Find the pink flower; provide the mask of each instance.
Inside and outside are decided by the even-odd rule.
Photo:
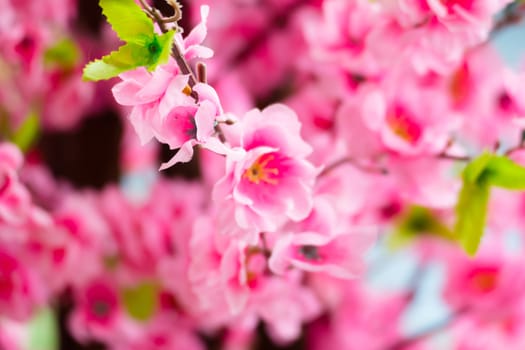
[[[191,250],[189,276],[199,301],[200,310],[196,313],[202,316],[202,324],[216,328],[221,326],[234,324],[237,330],[253,330],[260,318],[269,326],[272,337],[279,341],[290,341],[299,336],[302,323],[312,319],[320,312],[319,304],[314,295],[309,289],[301,285],[301,275],[299,271],[292,271],[282,276],[272,276],[267,268],[267,257],[264,249],[256,245],[251,246],[242,241],[218,234],[217,229],[209,218],[202,218],[196,222],[191,244]]]
[[[26,265],[19,259],[19,255],[1,248],[0,251],[0,313],[16,320],[27,320],[38,307],[43,306],[46,298],[46,291],[44,283],[40,278],[36,270]]]
[[[401,337],[398,323],[407,304],[407,299],[404,295],[394,294],[381,296],[357,285],[347,283],[343,286],[337,286],[341,298],[332,307],[328,316],[318,320],[310,326],[307,333],[308,350],[322,349],[374,350],[385,349]],[[315,284],[322,294],[324,290],[330,288],[330,281],[323,278]]]
[[[341,278],[354,278],[364,271],[364,254],[376,238],[375,229],[357,226],[353,226],[350,222],[346,222],[344,217],[336,214],[332,205],[322,198],[318,198],[314,208],[307,219],[301,222],[288,225],[282,230],[288,234],[278,237],[272,248],[272,254],[269,260],[269,266],[272,271],[278,274],[283,274],[291,267],[311,272],[324,273]]]
[[[188,83],[188,76],[178,74],[175,62],[171,61],[167,66],[160,67],[151,75],[142,68],[122,75],[123,82],[116,85],[113,89],[114,96],[119,104],[133,106],[129,118],[143,144],[147,143],[154,136],[158,141],[169,145],[171,149],[180,148],[179,152],[168,162],[162,165],[161,170],[169,167],[179,162],[187,162],[192,158],[193,148],[197,143],[223,154],[227,149],[215,138],[210,137],[214,134],[214,125],[216,117],[223,112],[216,92],[208,85],[199,83],[190,89]],[[197,102],[190,95],[192,90],[198,94],[199,98]]]
[[[171,149],[181,149],[170,161],[162,165],[161,170],[169,167],[179,162],[187,162],[192,158],[194,145],[200,144],[212,150],[224,154],[228,149],[221,144],[218,139],[211,137],[215,132],[215,118],[223,113],[217,94],[209,85],[200,83],[190,88],[188,75],[183,75],[175,60],[171,59],[166,65],[158,67],[153,73],[149,73],[143,67],[120,75],[123,81],[114,86],[112,90],[115,99],[119,104],[132,107],[129,118],[143,145],[155,137],[160,142],[169,145]],[[206,35],[206,21],[209,10],[208,6],[203,6],[201,11],[202,21],[184,40],[180,34],[175,36],[175,41],[183,51],[188,60],[197,57],[207,58],[212,56],[213,52],[209,49],[201,45]]]
[[[350,233],[342,233],[331,236],[327,236],[316,232],[304,232],[285,236],[276,243],[269,263],[272,270],[277,273],[283,273],[290,266],[300,269],[312,272],[326,273],[335,277],[348,279],[355,278],[363,272],[365,268],[363,254],[373,241],[374,237],[371,233],[356,233],[349,229]]]
[[[492,25],[492,20],[494,15],[510,2],[510,0],[447,0],[443,1],[435,0],[426,0],[427,4],[438,20],[446,26],[453,32],[455,31],[468,30],[469,34],[481,40],[486,38]]]
[[[460,350],[510,349],[522,349],[525,345],[524,329],[525,321],[525,305],[523,300],[513,303],[513,306],[505,312],[493,315],[490,317],[468,314],[469,317],[462,317],[453,325],[452,334],[456,343],[456,348]]]
[[[479,147],[491,147],[499,140],[505,139],[509,140],[519,138],[519,130],[513,122],[525,113],[525,105],[521,102],[523,94],[522,81],[521,75],[506,68],[499,55],[491,46],[481,46],[467,53],[463,59],[445,79],[446,85],[442,87],[448,94],[454,108],[462,117],[462,123],[460,140],[470,146]],[[485,69],[490,66],[490,70]]]
[[[456,64],[460,62],[466,50],[473,47],[487,39],[493,23],[493,17],[510,1],[504,0],[444,0],[401,0],[387,3],[383,19],[374,29],[369,38],[370,49],[374,52],[374,57],[382,57],[382,65],[388,69],[394,57],[401,58],[398,62],[405,61],[409,62],[418,73],[438,72],[443,74],[449,72]]]
[[[80,341],[85,342],[92,340],[97,340],[109,343],[121,343],[122,341],[136,334],[137,330],[135,326],[124,314],[117,289],[113,281],[110,280],[109,276],[101,276],[77,291],[76,300],[76,306],[69,320],[69,326],[73,335]]]
[[[160,128],[164,134],[159,140],[165,139],[172,149],[180,147],[180,150],[167,162],[161,165],[160,171],[181,162],[187,162],[191,160],[193,155],[193,146],[198,145],[219,154],[227,154],[231,150],[216,137],[214,138],[216,118],[223,113],[218,96],[214,89],[205,84],[197,84],[192,89],[198,93],[200,102],[198,109],[196,111],[186,108],[180,110],[176,108],[170,112]]]
[[[191,310],[192,314],[200,315],[199,321],[207,328],[217,328],[227,323],[231,318],[231,314],[230,307],[226,299],[221,270],[221,262],[224,248],[218,241],[214,224],[210,218],[204,216],[195,221],[194,228],[189,247],[189,264],[187,274],[197,301]]]
[[[218,201],[233,201],[235,219],[239,226],[246,229],[253,228],[262,231],[275,231],[277,227],[288,219],[296,221],[303,219],[308,215],[312,207],[312,188],[317,171],[305,158],[311,151],[310,146],[303,141],[300,135],[300,125],[294,112],[283,105],[273,105],[262,111],[254,110],[247,113],[241,122],[242,126],[241,145],[245,152],[227,158],[227,174],[215,185],[214,198]]]
[[[266,277],[266,257],[263,250],[255,246],[250,246],[242,241],[221,237],[213,226],[213,222],[207,218],[200,218],[195,224],[190,247],[191,251],[190,257],[189,276],[202,310],[219,309],[223,306],[227,306],[229,315],[238,315],[245,310],[251,294],[255,290],[260,287]]]
[[[201,22],[195,26],[187,36],[183,39],[181,33],[177,33],[175,37],[175,41],[179,47],[183,50],[185,58],[189,61],[195,58],[211,58],[213,55],[213,50],[205,46],[201,45],[204,41],[207,35],[207,24],[209,13],[209,5],[201,5],[200,10]]]
[[[290,276],[286,279],[276,278],[271,278],[267,280],[253,296],[250,304],[248,307],[248,315],[253,313],[265,322],[268,331],[273,340],[279,344],[285,344],[294,340],[300,336],[303,324],[310,322],[321,314],[321,306],[315,294],[311,289],[301,285],[300,280],[300,274],[294,276]]]
[[[47,80],[49,81],[49,86],[43,98],[46,100],[45,108],[43,112],[43,121],[46,128],[52,129],[65,130],[70,129],[78,125],[83,117],[87,114],[93,102],[95,85],[82,81],[80,71],[78,70],[70,73],[59,71],[53,72]]]
[[[115,250],[115,242],[111,239],[109,226],[99,208],[98,198],[92,193],[85,193],[79,194],[69,193],[57,209],[53,212],[54,228],[48,230],[55,232],[42,235],[36,239],[41,245],[47,255],[42,265],[46,267],[46,273],[50,273],[49,282],[57,291],[70,286],[83,285],[97,276],[104,270],[104,258],[113,254]]]
[[[361,111],[361,116],[369,129],[375,131],[386,148],[395,152],[406,155],[429,154],[441,152],[447,144],[451,132],[457,130],[461,124],[458,116],[449,107],[446,97],[432,82],[417,76],[409,67],[395,71],[377,88],[364,89]],[[403,86],[399,86],[399,78],[404,80]],[[342,123],[340,127],[345,127],[344,121],[340,119]]]
[[[373,57],[368,49],[367,41],[369,35],[377,24],[381,22],[380,12],[381,8],[380,4],[361,0],[332,0],[323,2],[323,16],[322,20],[307,19],[303,25],[306,38],[309,42],[314,59],[336,64],[351,72],[358,72],[365,75],[376,73],[378,68]]]
[[[7,350],[23,350],[28,334],[27,327],[24,327],[24,324],[5,319],[0,322],[0,348]]]
[[[518,300],[522,299],[525,288],[525,275],[522,268],[523,258],[504,253],[499,243],[492,240],[489,244],[485,244],[474,260],[466,258],[461,252],[450,252],[447,260],[448,276],[444,291],[444,298],[457,310],[464,308],[481,315],[489,316],[497,314],[506,313],[514,308]]]
[[[17,147],[9,143],[0,143],[0,223],[4,223],[12,225],[22,224],[29,215],[32,206],[31,201],[30,194],[20,181],[18,176],[18,172],[22,165],[23,161],[23,155]]]
[[[445,160],[433,159],[429,157],[402,157],[393,155],[389,158],[387,163],[397,187],[398,192],[401,198],[410,203],[417,203],[421,205],[436,208],[449,209],[454,208],[461,185],[460,180],[452,175],[452,162]]]
[[[137,334],[131,336],[127,339],[115,342],[115,345],[110,349],[117,350],[172,350],[176,349],[193,350],[203,350],[205,348],[192,326],[192,325],[185,322],[174,315],[167,313],[159,313],[152,321],[145,325],[140,325],[140,329],[137,329]]]
[[[167,65],[161,66],[152,73],[149,73],[143,68],[128,72],[121,75],[122,82],[115,85],[112,90],[115,100],[121,105],[133,107],[129,116],[130,121],[133,125],[143,145],[159,133],[158,127],[174,107],[182,108],[187,107],[196,110],[195,101],[190,95],[191,91],[188,86],[188,76],[179,75],[179,69],[174,60],[170,60]]]

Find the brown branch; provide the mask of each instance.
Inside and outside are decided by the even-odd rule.
[[[457,161],[466,162],[470,161],[472,158],[469,156],[458,156],[449,154],[445,152],[443,152],[437,155],[437,157],[441,159],[445,159]]]
[[[175,41],[172,46],[172,57],[174,58],[182,73],[189,76],[188,84],[191,88],[198,82],[193,71],[184,56],[181,49],[180,49]],[[169,31],[168,26],[167,28],[166,23],[172,21],[171,17],[167,19],[163,17],[159,10],[152,7],[147,4],[145,0],[140,0],[141,5],[146,12],[158,25],[161,31],[165,33]],[[198,100],[198,95],[192,90],[191,96]],[[177,14],[177,12],[173,17],[181,16],[181,13]]]
[[[510,4],[504,9],[502,17],[496,21],[493,27],[491,32],[491,36],[493,36],[502,30],[510,26],[517,24],[522,21],[525,16],[525,3],[520,0],[516,0]]]
[[[321,177],[325,176],[339,167],[347,163],[365,172],[386,175],[384,174],[388,174],[388,170],[384,168],[367,166],[363,164],[361,164],[355,159],[351,157],[344,157],[325,167],[317,177]]]
[[[206,67],[203,63],[198,63],[197,66],[198,79],[183,54],[176,42],[173,42],[172,47],[172,56],[175,60],[182,73],[189,76],[188,81],[190,88],[194,87],[198,82],[202,83],[206,83],[207,78]],[[165,23],[172,22],[176,22],[182,18],[182,14],[180,6],[177,1],[167,1],[175,9],[175,15],[166,19],[159,10],[151,7],[147,4],[145,0],[140,0],[141,5],[146,12],[159,26],[160,30],[164,33],[168,32],[169,30]],[[226,138],[219,124],[217,122],[214,128],[220,141],[224,143],[226,142]],[[198,93],[191,88],[191,95],[198,102]]]
[[[198,62],[196,67],[197,69],[197,78],[200,83],[202,83],[206,84],[207,82],[207,69],[205,64],[201,62]]]

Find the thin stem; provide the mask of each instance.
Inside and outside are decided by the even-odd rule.
[[[189,75],[188,85],[189,83],[190,87],[193,87],[197,82],[197,80],[189,64],[184,57],[183,53],[182,52],[176,43],[174,41],[172,48],[172,55],[176,61],[183,74]],[[194,93],[192,90],[192,97]],[[194,98],[196,96],[196,92],[195,94]]]
[[[266,257],[268,258],[270,257],[272,252],[271,251],[268,247],[268,245],[265,234],[266,233],[262,232],[260,234],[262,249]]]
[[[197,65],[198,80],[196,76],[185,57],[182,51],[175,41],[173,42],[172,49],[172,56],[176,61],[178,66],[183,74],[188,75],[188,83],[190,87],[194,87],[199,82],[206,83],[207,78],[206,67],[202,62]],[[165,34],[169,30],[165,23],[178,21],[182,16],[181,8],[177,1],[167,1],[175,9],[175,15],[171,17],[166,18],[156,9],[149,6],[145,0],[140,0],[142,7],[159,26],[160,30]],[[214,128],[219,140],[224,143],[226,142],[226,138],[219,124],[217,123]],[[191,92],[191,96],[198,102],[198,93],[192,89]]]
[[[175,15],[172,15],[174,16],[166,17],[162,19],[163,23],[173,23],[178,22],[181,18]]]
[[[172,7],[174,11],[174,15],[170,17],[164,19],[165,22],[178,22],[181,18],[182,20],[182,5],[176,0],[165,0],[167,4],[171,6]]]
[[[466,156],[460,156],[452,155],[447,153],[449,149],[453,146],[454,142],[454,140],[453,139],[449,139],[447,143],[441,153],[438,154],[437,157],[443,159],[447,159],[457,161],[470,161],[472,157]]]
[[[207,69],[205,64],[201,62],[198,62],[196,67],[197,69],[197,78],[200,83],[202,83],[206,84],[207,82]]]
[[[522,131],[522,136],[520,142],[515,146],[507,150],[505,153],[506,156],[510,156],[513,153],[517,151],[525,149],[525,131]]]
[[[510,156],[513,153],[517,151],[525,149],[525,145],[524,144],[520,144],[507,150],[505,153],[506,156]]]
[[[322,177],[328,174],[333,171],[337,168],[343,165],[348,163],[361,170],[365,172],[380,174],[387,174],[388,170],[383,168],[379,168],[368,166],[361,164],[359,164],[357,160],[351,157],[344,157],[325,167],[317,177]]]
[[[188,84],[192,87],[197,83],[197,80],[194,73],[189,64],[185,58],[181,50],[175,41],[172,46],[172,56],[176,61],[182,73],[189,76]],[[145,0],[140,0],[141,5],[144,9],[153,19],[158,25],[161,31],[165,33],[169,31],[168,27],[166,25],[166,20],[160,12],[156,9],[151,7],[147,4]],[[198,96],[193,90],[191,94],[197,101]],[[177,13],[173,16],[173,17],[177,17]]]
[[[499,20],[495,23],[492,29],[491,36],[492,37],[503,29],[509,26],[514,25],[522,21],[525,16],[525,5],[521,0],[516,0],[508,5],[504,10],[503,14]]]
[[[139,0],[140,3],[144,10],[150,14],[151,14],[152,10],[152,6],[151,8],[148,3],[144,0]]]
[[[471,157],[469,156],[458,156],[449,154],[445,152],[443,152],[437,155],[438,158],[451,160],[458,161],[467,162],[471,160]]]

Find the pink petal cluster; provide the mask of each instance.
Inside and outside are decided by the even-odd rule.
[[[317,170],[306,158],[311,152],[310,146],[301,138],[298,118],[292,110],[282,105],[272,105],[263,110],[251,110],[240,121],[241,134],[238,139],[242,152],[235,152],[227,158],[226,174],[215,186],[214,197],[217,202],[225,201],[226,206],[232,206],[237,223],[242,229],[273,232],[288,219],[295,221],[304,219],[309,213],[313,206],[312,192]]]
[[[72,0],[54,0],[44,4],[32,1],[24,1],[2,0],[0,4],[2,15],[0,22],[0,64],[2,72],[2,85],[0,89],[0,101],[7,114],[9,127],[14,131],[32,114],[40,113],[41,123],[46,129],[59,130],[71,129],[79,124],[88,112],[94,97],[94,85],[84,83],[81,78],[81,68],[85,60],[78,44],[71,42],[78,52],[67,52],[73,58],[69,64],[55,58],[50,59],[48,53],[65,41],[71,40],[67,34],[71,29],[71,20],[76,14],[76,2]],[[43,105],[40,101],[47,101]]]
[[[59,334],[85,344],[100,343],[109,350],[206,349],[242,350],[286,346],[310,349],[432,349],[436,332],[457,349],[523,349],[525,278],[523,271],[525,195],[493,188],[479,255],[469,259],[458,248],[457,234],[453,230],[463,166],[486,149],[525,165],[523,134],[525,111],[525,70],[509,68],[490,44],[498,30],[525,15],[524,5],[503,0],[214,0],[212,16],[205,1],[185,1],[184,19],[155,26],[178,28],[173,43],[182,54],[151,71],[141,68],[123,73],[115,87],[90,85],[79,80],[83,54],[66,64],[52,54],[56,46],[74,39],[78,50],[91,55],[117,44],[106,26],[97,39],[81,37],[81,29],[71,20],[79,1],[59,0],[49,2],[0,0],[0,136],[23,145],[24,136],[17,133],[28,115],[36,116],[43,128],[25,156],[13,143],[0,142],[0,349],[23,348],[12,324],[30,332],[29,320],[45,307],[60,317]],[[104,174],[103,154],[95,154],[95,166],[76,153],[90,129],[78,121],[90,114],[113,115],[116,100],[124,125],[110,141],[97,132],[96,146],[114,141],[114,157],[122,163],[112,169],[111,181],[83,184],[74,174]],[[419,334],[405,327],[436,274],[442,282],[433,296],[446,305],[450,318]],[[408,260],[412,270],[395,268],[400,256]],[[382,275],[397,287],[375,285]],[[200,60],[211,58],[218,53],[203,71]],[[99,152],[90,142],[88,151]]]

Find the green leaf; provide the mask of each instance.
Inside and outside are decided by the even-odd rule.
[[[490,185],[485,181],[482,180],[472,183],[465,181],[461,190],[456,208],[456,212],[457,218],[454,230],[463,248],[469,255],[473,256],[477,251],[483,235],[485,227],[487,214],[488,202],[490,194]]]
[[[123,304],[130,316],[140,321],[148,321],[156,312],[159,305],[159,289],[158,285],[152,282],[144,282],[134,287],[123,290],[122,295]]]
[[[403,245],[422,235],[428,234],[447,239],[452,240],[455,238],[453,232],[440,219],[437,215],[427,208],[419,206],[412,206],[397,220],[397,224],[393,235],[390,236],[389,241],[390,245],[395,248]]]
[[[495,155],[487,152],[485,152],[470,162],[466,167],[463,172],[463,177],[464,181],[472,183],[476,182],[483,177],[483,173],[491,160],[492,160]]]
[[[147,67],[150,71],[155,69],[160,64],[167,63],[171,48],[174,32],[171,31],[159,36],[155,34],[152,38],[150,42],[145,45],[141,45],[134,43],[128,43],[121,46],[118,50],[111,53],[98,60],[91,62],[84,68],[83,77],[85,80],[94,81],[109,79],[117,76],[122,73],[142,66]]]
[[[169,31],[161,35],[155,34],[154,29],[153,22],[133,0],[100,0],[100,5],[108,21],[117,34],[126,44],[122,46],[117,50],[106,56],[101,59],[91,62],[84,68],[83,77],[85,80],[92,81],[104,80],[112,78],[124,72],[143,66],[149,70],[153,70],[160,64],[167,63],[173,43],[174,31]]]
[[[134,0],[100,0],[100,5],[103,13],[112,27],[119,37],[122,40],[128,43],[133,43],[143,45],[151,41],[154,33],[154,28],[152,20],[146,15],[138,4],[136,4]]]
[[[65,39],[60,40],[46,50],[43,56],[45,66],[57,66],[63,69],[70,69],[74,68],[79,61],[80,57],[80,50],[76,43],[68,38],[63,38]]]
[[[455,227],[455,232],[463,247],[468,254],[474,255],[478,248],[485,229],[487,210],[491,186],[499,187],[511,190],[525,190],[525,167],[521,166],[505,156],[501,156],[485,152],[468,164],[463,172],[463,186],[461,190],[456,208],[457,219]]]
[[[32,111],[26,118],[20,127],[13,133],[11,137],[11,141],[19,147],[24,152],[28,150],[31,146],[38,136],[40,128],[40,120],[38,115],[36,112]]]
[[[58,327],[56,318],[51,308],[46,308],[37,313],[33,319],[28,323],[28,330],[27,345],[23,348],[30,350],[54,350],[58,349]]]
[[[171,53],[175,31],[171,30],[161,35],[155,35],[154,39],[154,43],[159,46],[154,46],[150,46],[150,50],[154,59],[150,64],[148,68],[150,71],[155,69],[159,65],[167,63],[169,59]],[[155,53],[151,52],[152,48],[155,47]]]
[[[525,168],[504,156],[494,156],[489,161],[483,173],[483,175],[491,185],[511,190],[525,190]]]
[[[469,255],[473,256],[477,251],[483,235],[485,228],[487,213],[488,202],[490,194],[490,172],[486,171],[496,155],[486,152],[484,152],[468,164],[463,171],[463,186],[460,192],[456,208],[456,222],[454,227],[454,231],[463,248]]]
[[[101,59],[91,62],[84,68],[83,75],[84,79],[94,81],[109,79],[115,77],[124,72],[142,66],[149,66],[151,57],[150,51],[146,47],[132,43],[129,43],[122,46],[117,50],[105,56]]]

